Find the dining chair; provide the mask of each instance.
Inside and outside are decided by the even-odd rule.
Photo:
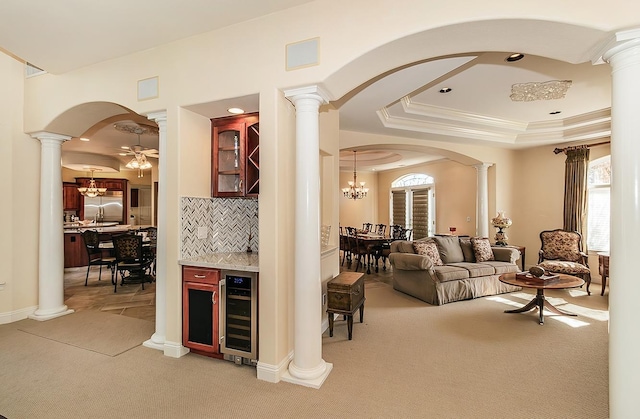
[[[145,258],[151,260],[150,271],[151,275],[155,277],[156,271],[156,260],[157,238],[157,227],[151,226],[139,229],[137,233],[143,236],[143,253]]]
[[[404,227],[398,224],[390,226],[390,238],[397,240],[403,240],[405,239],[404,232]]]
[[[384,236],[386,232],[386,227],[388,227],[384,224],[376,224],[375,227],[375,232],[377,235]]]
[[[104,258],[102,249],[100,247],[100,234],[94,230],[84,230],[81,234],[84,243],[88,258],[87,271],[85,281],[85,286],[88,286],[88,278],[91,266],[100,266],[99,275],[99,280],[101,280],[101,276],[102,266],[107,266],[111,271],[112,282],[114,277],[116,260],[115,257],[105,256]]]
[[[348,262],[350,265],[351,258],[349,242],[347,234],[344,232],[342,227],[340,227],[339,244],[339,250],[342,251],[342,257],[341,266],[343,266],[345,261],[346,260],[350,261]]]
[[[134,234],[124,234],[113,237],[113,241],[116,263],[116,269],[120,274],[122,286],[127,282],[132,282],[141,283],[144,291],[144,282],[153,282],[153,276],[147,273],[151,265],[152,260],[145,257],[143,250],[143,239],[142,235]],[[117,292],[117,276],[114,282],[114,293]]]
[[[373,226],[373,224],[371,223],[363,223],[363,232],[368,233],[370,232]]]

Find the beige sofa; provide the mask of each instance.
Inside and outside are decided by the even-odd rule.
[[[501,274],[519,271],[516,261],[520,255],[516,249],[489,245],[487,240],[473,239],[479,249],[481,262],[477,262],[475,249],[471,239],[454,236],[438,236],[413,242],[409,241],[396,241],[391,244],[389,259],[393,269],[393,288],[433,305],[442,305],[451,302],[517,291],[522,289],[500,282],[498,278]],[[440,258],[430,253],[426,255],[417,254],[416,248],[424,253],[425,242],[436,243],[427,245],[432,250],[436,248]],[[484,248],[484,254],[480,251]]]

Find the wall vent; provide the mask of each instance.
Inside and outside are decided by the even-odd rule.
[[[25,68],[25,75],[27,78],[30,77],[46,73],[44,70],[32,64],[27,62]]]

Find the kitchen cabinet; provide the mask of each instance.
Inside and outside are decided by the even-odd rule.
[[[88,257],[81,234],[79,233],[64,233],[64,267],[68,268],[86,266],[88,265]]]
[[[220,273],[218,269],[183,266],[183,346],[190,348],[192,352],[216,358],[222,358],[219,348],[219,287]]]
[[[69,182],[63,182],[63,211],[80,211],[80,194],[78,191],[78,184]]]
[[[259,193],[259,117],[257,113],[238,116],[212,119],[212,197],[256,197]]]

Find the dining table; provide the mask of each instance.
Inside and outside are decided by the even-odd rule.
[[[391,238],[386,236],[373,233],[358,233],[357,237],[359,241],[363,243],[365,247],[369,250],[367,257],[367,274],[371,274],[371,258],[373,255],[375,266],[375,272],[377,273],[379,269],[378,264],[380,257],[382,253],[383,246],[390,243]]]

